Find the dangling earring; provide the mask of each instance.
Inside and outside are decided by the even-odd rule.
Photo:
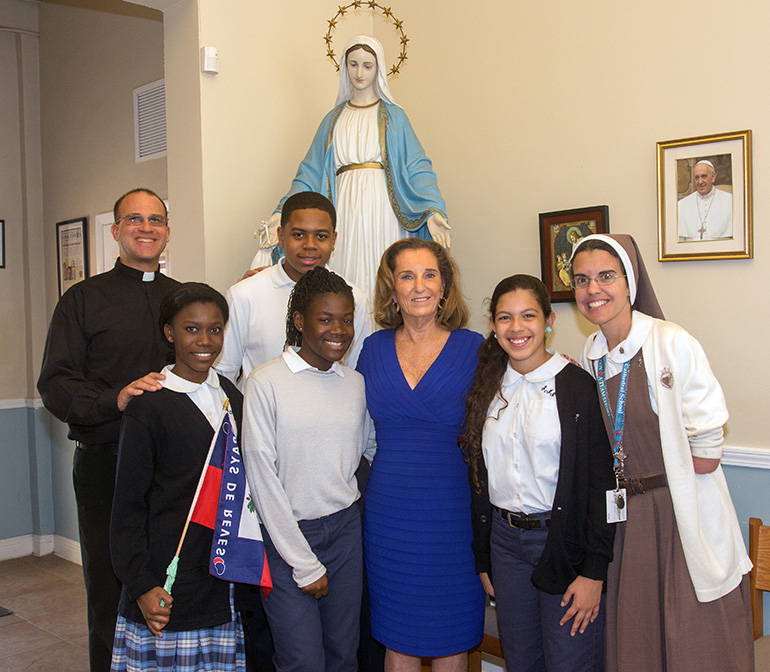
[[[442,296],[438,303],[438,308],[437,313],[441,313],[444,309],[447,303],[446,298]]]
[[[393,301],[393,305],[395,308],[396,312],[400,312],[400,308],[399,304],[395,301]]]
[[[546,332],[546,333],[550,334],[552,332],[552,328],[549,326],[547,326],[545,330]]]

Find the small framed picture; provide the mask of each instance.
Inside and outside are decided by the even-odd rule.
[[[539,214],[539,222],[541,249],[541,267],[542,279],[548,290],[552,302],[563,302],[574,301],[574,294],[569,284],[571,273],[571,255],[576,244],[587,235],[601,233],[609,233],[609,208],[605,205],[595,206]]]
[[[0,268],[5,268],[6,266],[5,238],[5,220],[0,220]]]
[[[751,130],[688,138],[657,143],[658,211],[658,244],[660,261],[681,261],[753,258],[752,175],[752,153]]]
[[[88,276],[87,217],[57,223],[57,253],[59,288],[60,297],[71,287]]]

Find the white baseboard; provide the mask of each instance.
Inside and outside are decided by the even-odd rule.
[[[55,534],[53,546],[53,553],[75,564],[81,565],[82,561],[81,557],[80,544],[77,542]]]
[[[0,540],[0,561],[24,557],[33,554],[34,547],[33,536],[30,534],[2,540]]]
[[[33,535],[33,554],[36,556],[42,556],[50,554],[54,552],[54,535]]]
[[[79,543],[57,535],[24,535],[8,539],[0,540],[0,561],[8,560],[32,555],[43,556],[53,553],[80,566],[81,562],[80,547]]]

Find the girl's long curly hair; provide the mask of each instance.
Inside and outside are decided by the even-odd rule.
[[[501,393],[501,387],[508,362],[508,355],[499,344],[492,330],[479,348],[478,361],[473,384],[467,398],[464,432],[458,440],[466,460],[469,464],[471,485],[477,493],[481,494],[483,488],[480,476],[483,458],[482,447],[482,435],[489,409],[497,394],[504,403],[499,412],[508,406]],[[531,291],[536,299],[546,318],[551,315],[552,310],[549,296],[545,285],[538,279],[530,275],[518,274],[506,278],[498,283],[489,301],[489,320],[494,321],[498,303],[501,297],[510,292],[521,290]]]

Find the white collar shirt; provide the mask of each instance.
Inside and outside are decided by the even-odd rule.
[[[344,371],[343,367],[339,362],[335,361],[327,371],[323,371],[314,367],[303,359],[299,354],[299,348],[290,345],[281,355],[289,370],[294,374],[308,370],[324,374],[335,374],[344,379]]]
[[[490,500],[493,505],[506,510],[529,514],[551,510],[558,480],[561,439],[561,431],[556,400],[555,377],[569,362],[555,351],[549,360],[533,371],[524,375],[519,374],[508,364],[501,386],[502,399],[498,394],[490,405],[482,436],[483,453],[489,476],[488,480]]]
[[[221,385],[218,377],[213,368],[209,370],[207,378],[203,383],[194,383],[179,376],[173,372],[173,367],[167,366],[161,372],[166,378],[160,382],[164,388],[180,393],[187,394],[203,414],[216,432],[218,425],[227,396]]]

